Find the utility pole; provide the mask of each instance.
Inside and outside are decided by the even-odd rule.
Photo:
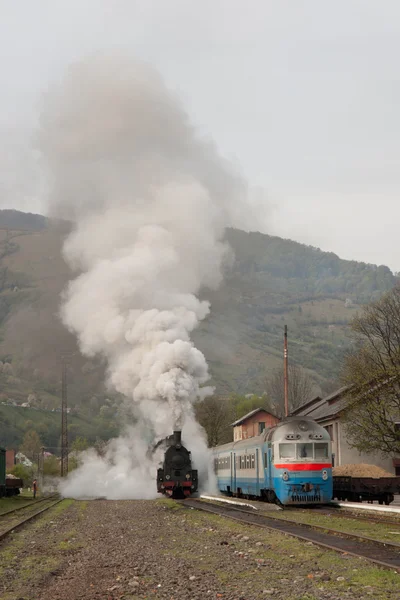
[[[62,358],[62,391],[61,414],[61,477],[67,476],[68,472],[68,437],[67,414],[67,360],[64,355]]]
[[[289,412],[288,391],[288,354],[287,331],[287,327],[285,324],[284,331],[284,401],[285,417],[287,417]]]
[[[39,470],[39,492],[43,495],[44,475],[44,451],[45,449],[43,445],[41,448],[40,460],[39,465],[40,465]]]

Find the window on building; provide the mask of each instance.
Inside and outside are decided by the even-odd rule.
[[[260,435],[265,429],[265,422],[259,422],[258,425],[258,434]]]

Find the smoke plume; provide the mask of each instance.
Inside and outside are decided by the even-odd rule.
[[[183,426],[183,439],[192,451],[200,476],[206,477],[208,460],[204,436],[193,415],[193,402],[211,391],[203,385],[210,379],[205,356],[191,343],[190,334],[209,313],[209,303],[198,299],[200,289],[217,287],[221,281],[223,266],[230,253],[222,237],[227,226],[251,227],[252,215],[246,203],[247,190],[244,180],[222,159],[211,141],[201,138],[194,129],[176,96],[168,90],[160,76],[146,64],[120,57],[94,56],[71,67],[57,89],[48,95],[41,120],[40,144],[51,178],[49,214],[73,221],[74,227],[64,246],[64,257],[78,275],[65,290],[61,313],[64,324],[77,335],[81,352],[87,356],[102,355],[108,360],[108,384],[129,398],[137,423],[136,428],[110,444],[104,460],[89,452],[84,465],[69,477],[64,487],[64,493],[76,496],[97,493],[111,497],[137,497],[153,494],[157,459],[145,457],[150,442],[170,434],[174,428]]]

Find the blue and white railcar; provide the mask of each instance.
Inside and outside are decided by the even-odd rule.
[[[262,435],[220,446],[213,449],[215,468],[219,490],[230,495],[257,497],[284,505],[307,504],[322,504],[330,502],[332,498],[332,479],[331,444],[328,432],[313,420],[305,417],[289,417],[272,428],[265,430]]]

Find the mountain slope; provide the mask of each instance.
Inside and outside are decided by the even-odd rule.
[[[195,333],[194,341],[206,355],[218,392],[263,392],[265,375],[282,363],[283,323],[289,326],[290,360],[304,366],[314,379],[316,391],[329,388],[331,381],[337,377],[341,356],[349,343],[346,326],[359,304],[373,300],[395,285],[397,279],[388,268],[341,260],[335,255],[288,240],[261,234],[229,230],[225,236],[235,252],[235,262],[219,291],[203,290],[202,295],[212,301],[211,314]],[[29,215],[15,211],[0,211],[0,360],[9,364],[4,368],[0,363],[0,380],[3,396],[23,402],[31,392],[35,395],[35,403],[44,408],[58,405],[60,394],[61,355],[70,354],[69,399],[71,406],[78,406],[82,412],[97,414],[103,408],[117,411],[119,397],[106,392],[104,386],[104,365],[101,360],[88,360],[77,353],[76,339],[62,326],[57,316],[61,292],[72,275],[61,256],[62,241],[66,231],[65,225],[56,224],[37,215]]]

